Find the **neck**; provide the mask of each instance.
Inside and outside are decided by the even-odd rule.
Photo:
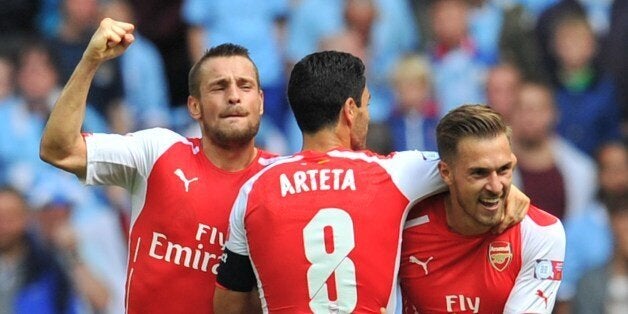
[[[246,144],[242,145],[236,145],[224,147],[212,142],[208,137],[202,137],[202,149],[204,154],[210,161],[213,164],[217,167],[223,170],[233,172],[243,170],[251,164],[257,155],[257,150],[254,146],[254,142],[252,140]]]
[[[492,227],[481,225],[473,221],[473,220],[463,209],[459,204],[452,199],[451,193],[447,193],[445,197],[445,207],[447,224],[450,229],[459,234],[466,236],[470,236],[483,234],[489,232]]]
[[[351,148],[349,136],[343,136],[335,129],[324,129],[316,132],[312,134],[303,134],[303,146],[302,150],[309,150],[319,152],[325,152],[335,148]]]

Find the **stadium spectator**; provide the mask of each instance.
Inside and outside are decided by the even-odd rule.
[[[616,198],[610,198],[605,201],[609,216],[609,222],[612,232],[614,245],[612,257],[608,263],[602,267],[590,271],[585,274],[578,284],[577,292],[573,299],[573,313],[580,314],[609,313],[625,313],[628,309],[628,284],[626,279],[628,272],[628,193],[624,193]]]
[[[513,132],[513,150],[518,159],[518,164],[513,182],[530,196],[534,204],[561,219],[575,214],[594,199],[597,190],[595,162],[589,157],[559,135],[554,131],[557,115],[553,97],[551,91],[546,85],[534,83],[525,83],[520,89],[515,107],[512,112],[511,121]]]
[[[430,9],[430,23],[434,36],[434,40],[429,47],[430,61],[434,76],[434,84],[436,99],[441,106],[439,112],[443,114],[464,103],[485,103],[484,82],[488,64],[477,48],[469,32],[469,20],[470,4],[465,0],[434,0]]]
[[[38,150],[41,133],[54,101],[60,91],[59,78],[54,55],[46,44],[40,41],[33,41],[26,44],[20,51],[15,77],[16,79],[17,95],[15,99],[4,105],[0,113],[0,138],[0,159],[7,163],[4,175],[7,182],[14,186],[24,193],[33,190],[34,186],[42,182],[55,179],[47,177],[52,169],[40,161]],[[104,120],[89,106],[87,112],[87,121],[85,125],[85,131],[103,131],[107,129]]]
[[[48,202],[40,209],[35,212],[34,219],[36,229],[43,245],[52,250],[53,257],[72,280],[73,286],[82,300],[85,308],[88,312],[104,313],[112,296],[109,289],[100,277],[105,274],[95,274],[85,263],[79,249],[79,242],[87,240],[79,237],[78,232],[73,225],[72,218],[73,204],[63,197],[59,195]],[[114,311],[107,312],[113,314],[122,310],[122,306]],[[117,285],[124,282],[116,282]]]
[[[571,313],[570,307],[574,300],[577,284],[584,273],[593,269],[600,267],[609,260],[613,250],[613,243],[609,216],[608,199],[619,197],[628,193],[628,152],[625,145],[621,143],[612,143],[604,146],[597,155],[599,189],[596,199],[589,204],[578,214],[565,220],[565,226],[567,237],[567,245],[565,261],[565,275],[558,296],[559,303],[558,308],[560,313]]]
[[[391,84],[393,88],[395,101],[392,106],[393,110],[391,117],[383,123],[375,123],[375,127],[385,128],[386,136],[378,140],[391,146],[389,150],[378,150],[371,145],[375,135],[371,129],[374,125],[370,125],[366,143],[369,148],[381,154],[387,154],[393,151],[412,150],[437,151],[435,132],[438,121],[438,106],[433,97],[432,75],[428,60],[424,56],[413,54],[404,57],[397,62],[391,76]]]
[[[491,108],[500,113],[507,124],[510,124],[512,113],[516,103],[523,78],[519,69],[514,65],[510,63],[501,63],[489,69],[486,84],[486,93],[487,103]]]
[[[30,210],[22,194],[14,189],[4,186],[0,190],[0,279],[0,304],[2,304],[2,312],[19,314],[34,313],[78,313],[79,305],[76,293],[73,289],[70,279],[53,257],[50,251],[42,245],[37,237],[32,233],[28,231],[28,219]]]
[[[598,51],[594,34],[586,19],[582,15],[564,15],[557,20],[553,33],[552,42],[558,65],[558,80],[559,84],[556,91],[556,100],[559,116],[557,127],[558,133],[573,143],[580,149],[593,157],[600,146],[608,142],[620,140],[620,114],[615,83],[610,75],[604,71],[602,67],[594,62],[594,58]]]

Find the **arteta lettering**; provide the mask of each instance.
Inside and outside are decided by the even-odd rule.
[[[474,313],[479,313],[480,301],[480,297],[467,297],[463,295],[446,295],[445,298],[448,313],[454,313],[467,311],[471,311]]]
[[[286,174],[281,174],[279,179],[282,198],[289,194],[293,194],[314,191],[339,190],[356,190],[356,183],[353,169],[313,169],[305,171],[297,171],[290,176]]]
[[[224,247],[224,234],[214,227],[199,223],[195,235],[195,240],[198,242],[195,247],[186,246],[169,241],[167,235],[157,232],[153,232],[149,253],[151,257],[185,267],[206,272],[211,270],[213,274],[217,274],[217,269],[220,261],[219,258],[222,254]],[[218,252],[213,253],[208,251],[206,246],[219,244],[222,249]]]

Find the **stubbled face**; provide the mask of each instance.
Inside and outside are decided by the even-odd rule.
[[[354,150],[362,150],[366,148],[366,140],[370,118],[369,111],[369,103],[371,96],[368,87],[365,87],[361,96],[361,105],[358,109],[354,125],[351,131],[351,148]]]
[[[451,208],[458,221],[457,225],[463,224],[465,234],[477,234],[486,232],[492,227],[500,223],[505,211],[505,201],[510,189],[513,169],[517,161],[511,150],[507,135],[503,134],[493,138],[485,138],[467,137],[460,140],[457,147],[457,156],[449,165],[442,161],[440,167],[442,177],[449,187],[451,195]]]
[[[237,56],[230,57],[217,57],[206,60],[202,65],[200,79],[200,100],[190,96],[190,102],[195,102],[199,107],[199,111],[196,115],[192,113],[193,117],[200,121],[203,134],[214,144],[224,148],[245,145],[251,142],[258,131],[263,108],[263,93],[257,82],[255,69],[251,61],[243,57]]]

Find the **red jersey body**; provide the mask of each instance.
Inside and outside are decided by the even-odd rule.
[[[242,171],[226,172],[214,166],[202,152],[200,139],[187,139],[173,132],[163,129],[151,129],[123,136],[119,135],[95,134],[86,137],[88,152],[88,168],[86,182],[90,184],[110,184],[122,186],[132,193],[132,211],[129,246],[126,305],[128,313],[209,313],[213,311],[213,296],[218,263],[226,239],[230,209],[242,184],[269,163],[270,154],[260,151],[252,164]]]
[[[562,274],[565,245],[565,237],[562,225],[557,218],[531,205],[523,221],[498,235],[489,233],[475,236],[463,236],[451,230],[447,224],[445,210],[445,193],[428,198],[416,205],[409,214],[403,234],[400,275],[400,280],[404,302],[404,313],[551,313]]]
[[[385,157],[366,152],[336,150],[325,153],[304,152],[269,166],[244,185],[232,212],[228,249],[236,253],[249,256],[256,276],[264,310],[271,313],[378,313],[381,306],[393,311],[397,306],[395,298],[401,235],[404,219],[413,202],[445,189],[436,169],[438,161],[419,152],[404,152]]]

